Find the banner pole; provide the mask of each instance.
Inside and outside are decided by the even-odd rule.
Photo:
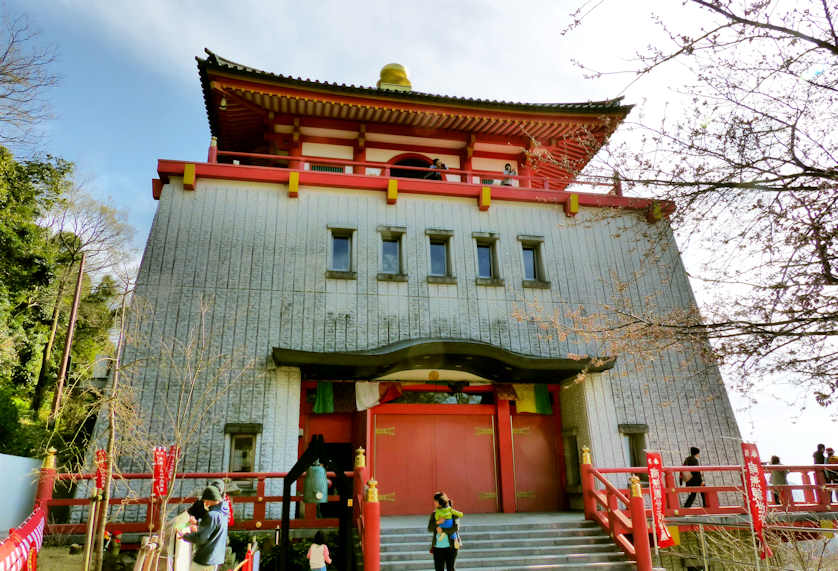
[[[702,552],[703,566],[704,570],[708,568],[707,559],[705,538],[704,531],[704,525],[700,522],[699,527],[700,539]]]
[[[756,540],[756,534],[754,524],[753,515],[747,490],[748,488],[749,482],[744,464],[742,467],[742,472],[743,492],[745,496],[745,503],[747,507],[749,519],[749,523],[751,532],[752,544],[755,561],[755,566],[757,571],[760,571],[760,560]]]

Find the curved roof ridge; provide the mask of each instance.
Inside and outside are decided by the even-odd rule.
[[[206,67],[211,66],[221,70],[228,69],[265,79],[272,79],[290,83],[298,87],[327,88],[346,93],[354,93],[360,95],[384,95],[395,99],[472,105],[479,107],[503,108],[521,110],[573,112],[582,113],[628,113],[633,106],[621,104],[623,96],[604,100],[563,103],[539,103],[517,102],[435,94],[418,91],[394,91],[371,87],[324,81],[314,79],[297,77],[269,72],[241,64],[223,57],[205,47],[207,59],[196,57],[202,82],[206,80]]]

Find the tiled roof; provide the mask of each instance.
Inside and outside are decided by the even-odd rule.
[[[396,101],[447,104],[478,109],[555,113],[592,114],[625,114],[631,109],[632,105],[622,105],[622,97],[607,100],[570,103],[529,103],[449,96],[412,91],[391,91],[377,88],[334,83],[289,76],[267,72],[243,65],[221,57],[206,48],[207,59],[196,58],[207,104],[209,86],[207,70],[211,68],[222,71],[233,71],[261,79],[269,79],[291,86],[303,88],[325,89],[338,93],[383,97]]]

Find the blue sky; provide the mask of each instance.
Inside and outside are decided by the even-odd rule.
[[[55,69],[62,77],[60,85],[49,94],[55,117],[46,128],[38,149],[76,162],[79,178],[93,194],[127,211],[129,221],[136,229],[135,248],[142,250],[156,208],[150,185],[158,158],[205,161],[209,132],[194,58],[207,47],[229,59],[274,72],[331,81],[374,86],[381,65],[393,61],[406,65],[416,91],[522,101],[573,101],[608,98],[620,94],[629,80],[623,76],[587,80],[572,62],[573,58],[602,69],[625,69],[627,59],[655,35],[646,6],[653,6],[663,18],[684,18],[678,1],[665,8],[658,2],[612,2],[599,9],[584,27],[566,36],[559,33],[570,21],[568,13],[582,2],[556,1],[482,2],[467,0],[452,2],[342,1],[306,2],[133,1],[10,0],[5,5],[5,13],[27,15],[44,42],[55,45],[58,57]],[[764,456],[778,452],[785,462],[806,463],[816,442],[827,439],[829,425],[825,411],[812,407],[792,426],[789,406],[766,393],[758,405],[738,412],[743,437],[756,439]],[[664,77],[635,84],[626,92],[627,102],[639,104],[632,116],[649,115],[661,107],[666,84],[677,84],[677,67]]]

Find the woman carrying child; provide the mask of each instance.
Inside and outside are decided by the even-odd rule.
[[[455,571],[455,562],[460,543],[458,519],[463,517],[463,513],[453,508],[453,503],[444,492],[437,492],[434,496],[434,510],[430,515],[428,525],[428,531],[433,533],[430,551],[433,555],[435,571]]]

